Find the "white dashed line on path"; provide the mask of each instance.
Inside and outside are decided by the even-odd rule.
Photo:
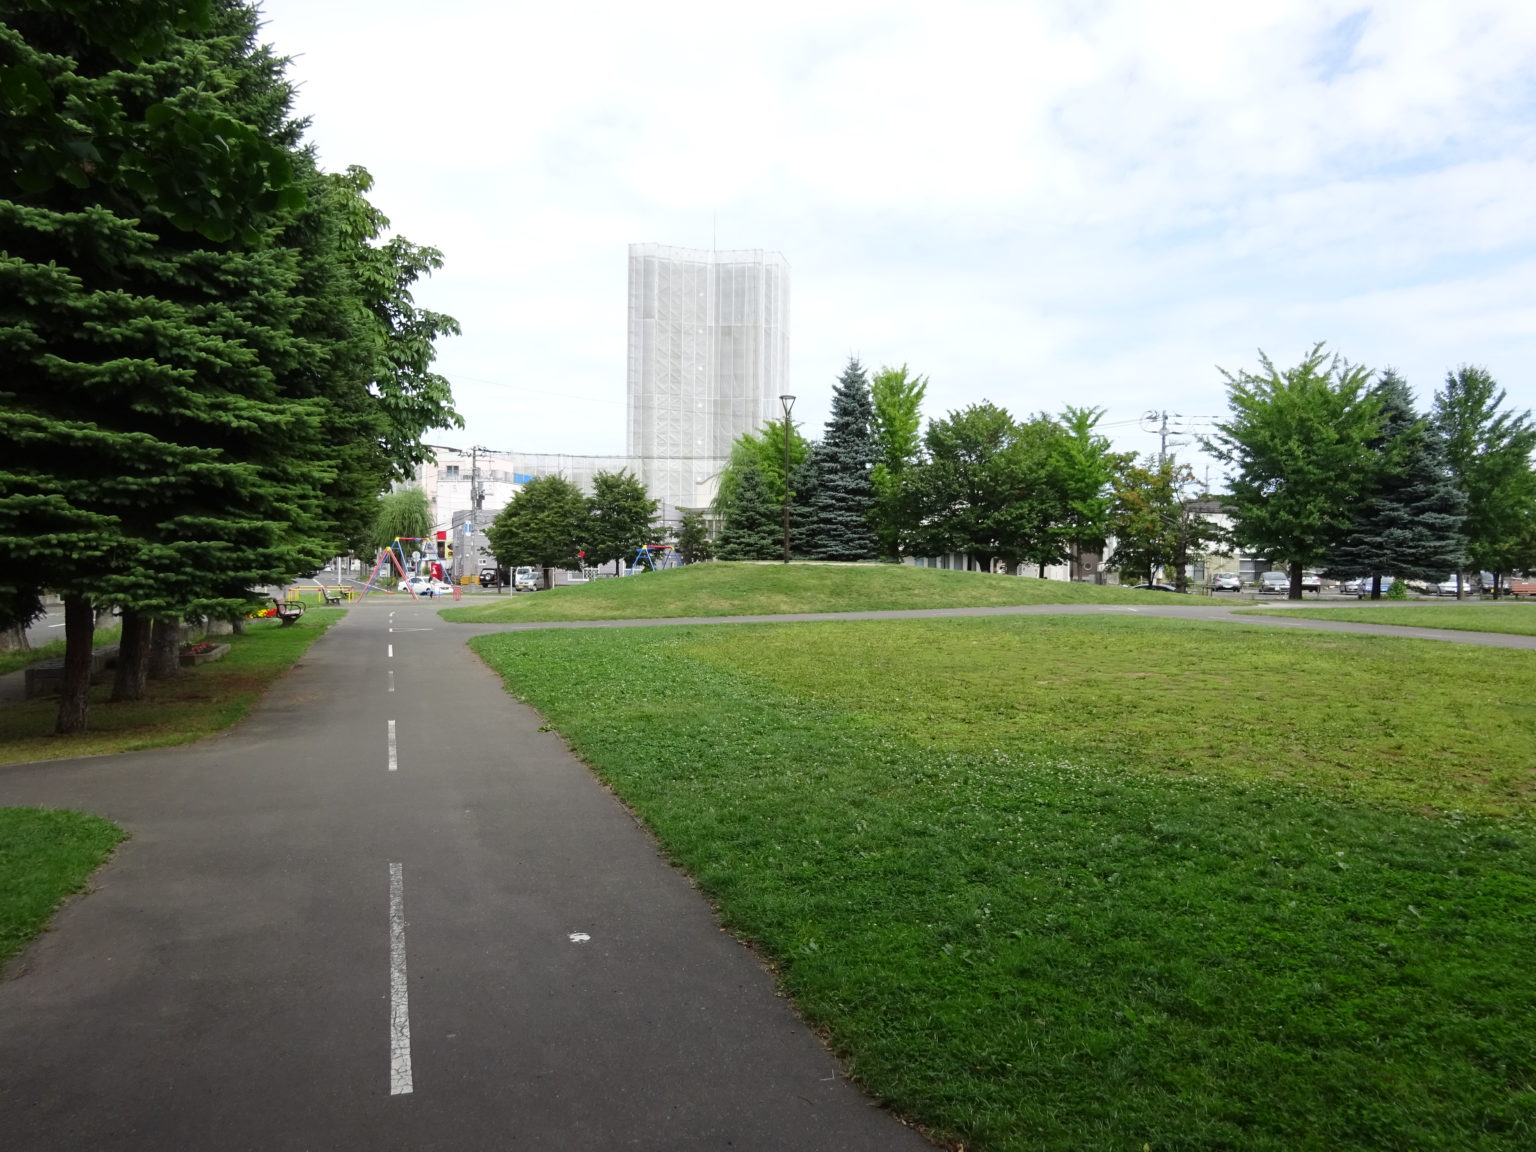
[[[392,693],[396,691],[395,687],[394,674],[391,669],[388,673],[388,691]]]
[[[388,723],[388,770],[392,772],[396,771],[398,767],[396,737],[396,722],[393,718]]]
[[[405,944],[405,922],[403,910],[403,864],[390,862],[389,935],[390,939],[390,1095],[409,1094],[413,1092]]]
[[[389,643],[388,648],[388,657],[391,658],[393,657],[393,645]]]

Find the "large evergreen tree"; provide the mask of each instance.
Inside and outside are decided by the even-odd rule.
[[[761,470],[754,462],[748,461],[742,469],[734,500],[725,510],[722,528],[716,547],[716,556],[722,560],[767,560],[781,558],[783,548],[781,506],[772,501]]]
[[[790,480],[790,542],[792,555],[802,558],[810,558],[810,543],[815,539],[816,514],[815,499],[819,469],[820,443],[809,444],[803,457],[793,470]]]
[[[682,514],[676,538],[675,546],[684,564],[690,564],[704,562],[714,558],[714,545],[710,537],[703,515],[697,511],[689,511]]]
[[[313,193],[326,185],[299,146],[282,62],[256,43],[257,14],[238,0],[186,6],[102,6],[31,1],[9,5],[0,29],[7,99],[18,111],[0,129],[0,340],[9,370],[0,381],[0,537],[15,561],[0,573],[0,595],[24,583],[56,589],[66,597],[67,674],[58,730],[83,728],[93,605],[112,602],[124,608],[125,666],[141,667],[150,617],[172,624],[185,612],[238,612],[255,584],[280,582],[314,569],[366,523],[367,510],[391,468],[389,437],[408,442],[452,412],[431,381],[391,371],[393,361],[417,364],[427,332],[397,321],[402,275],[379,275],[405,257],[374,257],[366,231],[353,231]],[[118,686],[132,695],[133,674]]]
[[[851,358],[833,391],[830,416],[818,448],[816,486],[812,501],[815,519],[811,538],[805,542],[808,553],[816,559],[851,561],[874,559],[880,549],[874,526],[875,496],[871,472],[878,458],[873,430],[874,409],[867,377],[857,358]]]
[[[1381,598],[1381,574],[1437,582],[1461,568],[1465,558],[1465,540],[1460,532],[1466,501],[1445,466],[1442,439],[1428,421],[1417,415],[1407,383],[1391,369],[1384,372],[1374,391],[1382,412],[1379,432],[1368,442],[1372,453],[1370,471],[1349,526],[1327,552],[1325,575],[1343,578],[1372,577],[1371,599]]]
[[[1319,342],[1297,366],[1281,371],[1261,352],[1259,373],[1224,371],[1231,415],[1204,444],[1213,456],[1231,466],[1228,503],[1235,508],[1234,542],[1290,569],[1290,598],[1300,600],[1303,567],[1320,563],[1350,525],[1350,516],[1372,464],[1369,442],[1377,433],[1380,406],[1368,392],[1371,372],[1327,353]]]
[[[1505,393],[1486,369],[1465,365],[1449,375],[1434,400],[1434,421],[1445,442],[1448,468],[1467,501],[1462,525],[1470,564],[1475,570],[1487,570],[1498,576],[1536,565],[1536,476],[1532,456],[1536,449],[1536,431],[1528,413],[1504,410]]]

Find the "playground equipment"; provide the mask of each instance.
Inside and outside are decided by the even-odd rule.
[[[682,566],[681,560],[672,544],[646,544],[638,547],[629,569],[629,575],[638,574],[643,568],[653,571],[659,571]]]
[[[386,584],[380,584],[381,574],[386,581],[397,579],[404,581],[417,574],[413,569],[413,563],[407,556],[407,545],[418,545],[417,553],[430,556],[434,555],[437,541],[424,538],[398,537],[387,547],[382,549],[359,596],[360,600],[375,590],[391,591]],[[415,600],[420,598],[415,588],[407,583],[406,590]],[[456,601],[463,596],[459,585],[453,585],[453,596]]]

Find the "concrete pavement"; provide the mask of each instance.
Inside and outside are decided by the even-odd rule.
[[[863,1097],[788,1007],[751,953],[718,928],[703,898],[658,855],[645,832],[463,645],[470,630],[441,623],[432,604],[394,600],[355,607],[233,733],[198,745],[122,756],[0,768],[0,804],[74,807],[114,818],[133,836],[0,986],[0,1147],[9,1152],[66,1149],[809,1149],[923,1149],[928,1143]]]

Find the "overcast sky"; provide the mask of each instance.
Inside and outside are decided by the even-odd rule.
[[[434,441],[531,452],[623,453],[627,244],[779,250],[791,264],[791,377],[798,421],[818,437],[833,383],[852,353],[870,367],[905,364],[930,378],[928,416],[989,399],[1021,415],[1074,405],[1106,408],[1105,426],[1122,449],[1155,450],[1139,419],[1150,409],[1210,418],[1226,411],[1221,368],[1256,368],[1258,348],[1290,365],[1320,339],[1355,362],[1399,369],[1424,401],[1461,362],[1488,366],[1520,409],[1536,406],[1536,5],[1526,0],[1393,0],[1378,4],[1311,2],[778,0],[756,3],[263,0],[267,40],[293,59],[300,107],[326,168],[362,164],[378,179],[373,200],[410,240],[442,249],[447,265],[417,292],[418,304],[457,316],[465,335],[441,343],[438,360],[469,426]]]

